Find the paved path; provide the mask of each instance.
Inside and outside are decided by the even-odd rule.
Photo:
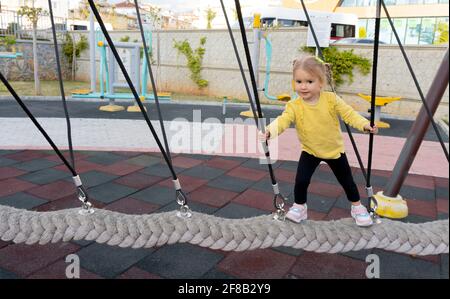
[[[176,153],[198,153],[211,155],[249,157],[255,158],[264,157],[256,139],[256,130],[254,125],[240,122],[233,124],[223,124],[218,121],[210,122],[194,122],[177,120],[164,122],[168,136],[170,151]],[[71,118],[74,149],[82,150],[125,151],[140,151],[159,152],[158,146],[144,120],[118,119]],[[48,144],[29,119],[8,117],[10,118],[0,118],[0,133],[0,149],[50,149]],[[441,147],[438,142],[424,141],[410,169],[409,173],[449,178],[449,168]],[[392,171],[406,139],[401,137],[381,136],[376,136],[374,141],[373,164],[373,169]],[[296,136],[295,129],[291,128],[271,143],[270,151],[274,160],[297,161],[300,153],[300,145]],[[39,118],[38,120],[56,144],[62,148],[67,148],[66,125],[65,119],[59,118]],[[354,137],[365,165],[367,165],[369,135],[354,133]],[[344,133],[345,142],[351,166],[359,167],[358,163],[348,136]],[[151,121],[162,142],[162,137],[159,122]]]

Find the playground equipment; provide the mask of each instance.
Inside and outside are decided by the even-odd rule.
[[[23,54],[20,52],[14,52],[16,53],[8,52],[0,52],[0,58],[10,58],[15,59],[19,57],[23,57]]]
[[[269,95],[270,70],[271,69],[272,49],[272,44],[268,36],[267,32],[263,32],[262,37],[264,38],[266,47],[266,75],[264,85],[264,95],[267,99],[271,100],[284,101],[286,102],[291,100],[291,95],[285,94],[281,94],[277,96],[273,96]]]
[[[257,91],[263,91],[265,97],[270,100],[287,101],[291,101],[291,95],[284,94],[277,96],[273,96],[269,95],[268,88],[269,90],[270,73],[272,54],[272,45],[265,32],[262,32],[261,27],[261,21],[260,14],[255,14],[254,16],[253,29],[254,35],[252,59],[252,67],[255,73],[256,81],[258,85],[259,79],[259,71],[260,50],[261,40],[264,39],[266,44],[266,75],[264,84],[264,88],[260,89],[258,86]],[[240,112],[240,116],[247,117],[253,117],[253,114],[251,110]]]
[[[100,91],[98,92],[87,90],[78,90],[72,91],[73,98],[92,98],[109,99],[109,104],[105,106],[101,106],[99,110],[110,112],[124,111],[124,107],[115,104],[115,99],[134,99],[133,93],[122,93],[116,92],[115,88],[128,88],[127,83],[123,79],[123,75],[120,74],[120,70],[112,52],[101,31],[97,29],[95,42],[100,53],[99,83]],[[128,42],[115,42],[115,46],[119,51],[123,61],[129,71],[130,77],[136,89],[141,91],[139,95],[141,101],[150,100],[154,100],[154,94],[147,92],[148,70],[146,55],[142,55],[143,59],[141,64],[141,44]],[[145,32],[145,37],[146,41],[149,45],[149,55],[151,52],[151,48],[152,36],[151,32]],[[158,93],[159,99],[164,100],[170,100],[170,93]],[[140,112],[139,108],[136,104],[127,108],[127,112]]]
[[[82,188],[81,179],[75,170],[74,163],[70,164],[17,94],[0,71],[0,79],[46,139],[72,174],[74,182],[79,192],[78,199],[83,202],[83,213],[76,209],[48,212],[40,212],[21,210],[0,205],[0,239],[17,243],[33,244],[86,239],[90,241],[135,248],[159,246],[177,242],[194,244],[215,249],[243,251],[259,248],[286,246],[312,251],[333,253],[376,248],[411,254],[418,254],[422,255],[448,253],[448,219],[417,224],[386,220],[368,228],[355,227],[353,221],[348,219],[341,219],[337,221],[307,221],[301,225],[284,222],[284,202],[277,201],[281,195],[274,174],[267,143],[265,152],[274,191],[274,205],[279,217],[261,216],[243,219],[227,219],[193,212],[189,212],[184,195],[167,151],[163,147],[147,115],[143,113],[145,119],[173,176],[173,182],[177,189],[176,199],[181,208],[179,212],[154,213],[150,215],[128,215],[100,209],[89,213],[88,197]],[[431,111],[435,111],[448,85],[448,50],[427,96],[431,105]],[[257,125],[262,116],[258,93],[247,43],[239,1],[235,0],[243,43],[251,77],[254,99],[257,105],[258,115],[252,104]],[[415,140],[406,143],[407,147],[414,148],[398,160],[404,169],[408,169],[423,138],[423,134],[417,134],[412,130]],[[430,121],[433,122],[432,113],[424,100],[424,107],[415,123],[424,133]],[[377,66],[377,53],[380,30],[380,12],[376,20],[373,82],[376,83]],[[117,52],[113,52],[142,112],[142,104],[139,100],[138,95]],[[93,1],[89,0],[89,5],[94,12],[109,42],[114,47]],[[373,140],[371,133],[369,145],[369,159],[366,186],[370,187],[370,180]],[[372,104],[375,104],[376,84],[372,86]],[[226,15],[225,7],[221,1],[222,6],[231,37],[232,33]],[[407,171],[397,171],[397,166],[393,173],[406,176]],[[399,189],[402,180],[396,180],[395,189]],[[62,87],[62,71],[58,68],[59,79]],[[245,82],[245,73],[241,66],[241,74]],[[240,63],[239,54],[235,46],[235,53]],[[259,123],[259,127],[264,133],[264,127]],[[139,10],[137,9],[138,18],[140,23]],[[247,94],[252,101],[251,93]]]
[[[375,124],[376,124],[378,128],[390,128],[390,124],[386,122],[381,121],[380,118],[381,111],[381,107],[385,106],[390,103],[397,101],[401,99],[401,97],[376,97],[375,104],[375,112],[374,110]],[[371,96],[360,93],[358,93],[358,96],[367,101],[370,103],[371,99]]]

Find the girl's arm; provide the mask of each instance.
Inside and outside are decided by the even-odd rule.
[[[266,127],[268,134],[266,135],[268,139],[271,139],[276,137],[284,132],[295,120],[295,113],[293,105],[293,102],[288,102],[290,103],[287,103],[286,107],[283,113],[274,121],[269,125]]]
[[[344,122],[348,124],[354,128],[362,132],[366,131],[367,126],[371,127],[370,126],[370,121],[368,120],[357,112],[341,98],[338,96],[336,96],[336,110],[339,115],[340,115]]]

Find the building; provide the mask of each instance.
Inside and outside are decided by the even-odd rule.
[[[393,18],[396,30],[400,37],[403,44],[436,44],[448,42],[449,8],[449,0],[385,0],[390,16]],[[373,37],[376,11],[376,0],[319,0],[312,3],[306,4],[309,9],[356,14],[359,19],[358,32],[361,37]],[[388,20],[383,12],[381,24],[380,40],[387,43],[396,43],[395,37],[392,31]],[[301,8],[298,0],[283,0],[283,6]]]
[[[69,6],[70,4],[69,0],[56,0],[58,1],[53,0],[52,5],[53,13],[55,17],[66,18],[68,17]],[[32,0],[7,0],[9,1],[0,0],[0,6],[2,10],[14,11],[18,11],[21,6],[27,6],[32,7]],[[48,0],[34,0],[34,4],[36,8],[42,8],[47,11],[49,10],[48,5]]]

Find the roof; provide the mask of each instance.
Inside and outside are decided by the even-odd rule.
[[[135,8],[135,5],[132,3],[128,1],[126,1],[118,3],[114,6],[117,8]]]

